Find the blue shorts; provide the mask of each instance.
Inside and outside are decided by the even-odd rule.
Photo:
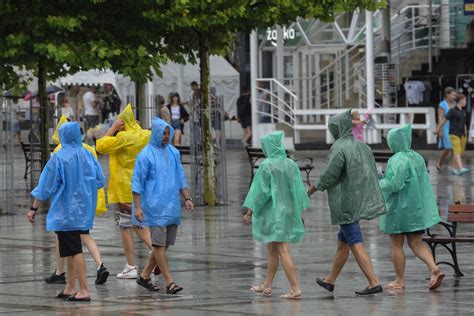
[[[358,222],[354,222],[356,223],[346,224],[342,224],[340,225],[340,229],[338,235],[338,240],[347,244],[350,246],[363,242],[362,236],[359,224]]]
[[[171,123],[171,127],[172,125],[173,129],[177,130],[181,130],[181,125],[180,120],[172,120]]]

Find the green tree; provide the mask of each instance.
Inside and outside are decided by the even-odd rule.
[[[209,54],[224,55],[232,42],[232,36],[239,32],[247,33],[259,27],[265,28],[276,25],[286,25],[300,17],[305,18],[315,18],[329,21],[333,19],[337,13],[352,11],[358,8],[374,10],[385,3],[366,0],[330,0],[220,0],[206,1],[180,0],[178,1],[158,1],[145,13],[145,17],[154,21],[158,21],[167,26],[170,32],[164,33],[163,38],[166,44],[184,52],[190,56],[198,55],[201,73],[201,86],[203,115],[202,119],[204,139],[204,168],[205,202],[212,207],[217,202],[210,115],[209,106]]]

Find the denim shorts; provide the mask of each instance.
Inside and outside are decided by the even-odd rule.
[[[358,222],[354,222],[356,223],[346,224],[342,224],[340,225],[340,229],[338,235],[338,240],[347,244],[350,246],[363,242],[363,240],[359,224]]]

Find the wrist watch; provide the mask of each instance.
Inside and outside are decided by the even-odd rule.
[[[39,209],[37,208],[35,208],[32,206],[31,205],[30,210],[35,212]]]
[[[185,201],[193,201],[191,197],[187,197],[189,198],[185,198]]]

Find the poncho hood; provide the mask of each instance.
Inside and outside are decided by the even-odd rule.
[[[352,135],[352,124],[351,109],[344,112],[331,117],[329,120],[328,126],[329,130],[334,138],[336,140],[347,136]]]
[[[136,121],[131,104],[129,103],[124,109],[117,117],[117,119],[123,120],[125,125],[125,129],[126,131],[135,130],[139,130],[143,129],[141,127]]]
[[[412,139],[412,129],[410,125],[406,125],[405,127],[393,129],[388,132],[387,138],[387,142],[389,147],[391,151],[395,153],[403,151],[407,151],[411,149]]]
[[[173,138],[174,134],[174,130],[168,123],[161,119],[157,117],[155,117],[152,122],[152,132],[150,140],[150,145],[152,145],[158,147],[162,147],[163,143],[162,145],[163,133],[164,133],[166,128],[169,128],[170,132],[169,138],[170,142]]]
[[[63,148],[70,147],[77,147],[82,148],[82,138],[81,136],[79,124],[76,122],[67,122],[62,124],[62,125],[59,129],[59,138]]]
[[[56,145],[60,144],[59,133],[59,129],[64,123],[68,122],[66,115],[62,115],[57,125],[53,135],[53,141]]]
[[[282,142],[283,140],[283,132],[274,132],[260,139],[262,149],[264,153],[267,158],[286,158],[286,153],[285,148]]]

